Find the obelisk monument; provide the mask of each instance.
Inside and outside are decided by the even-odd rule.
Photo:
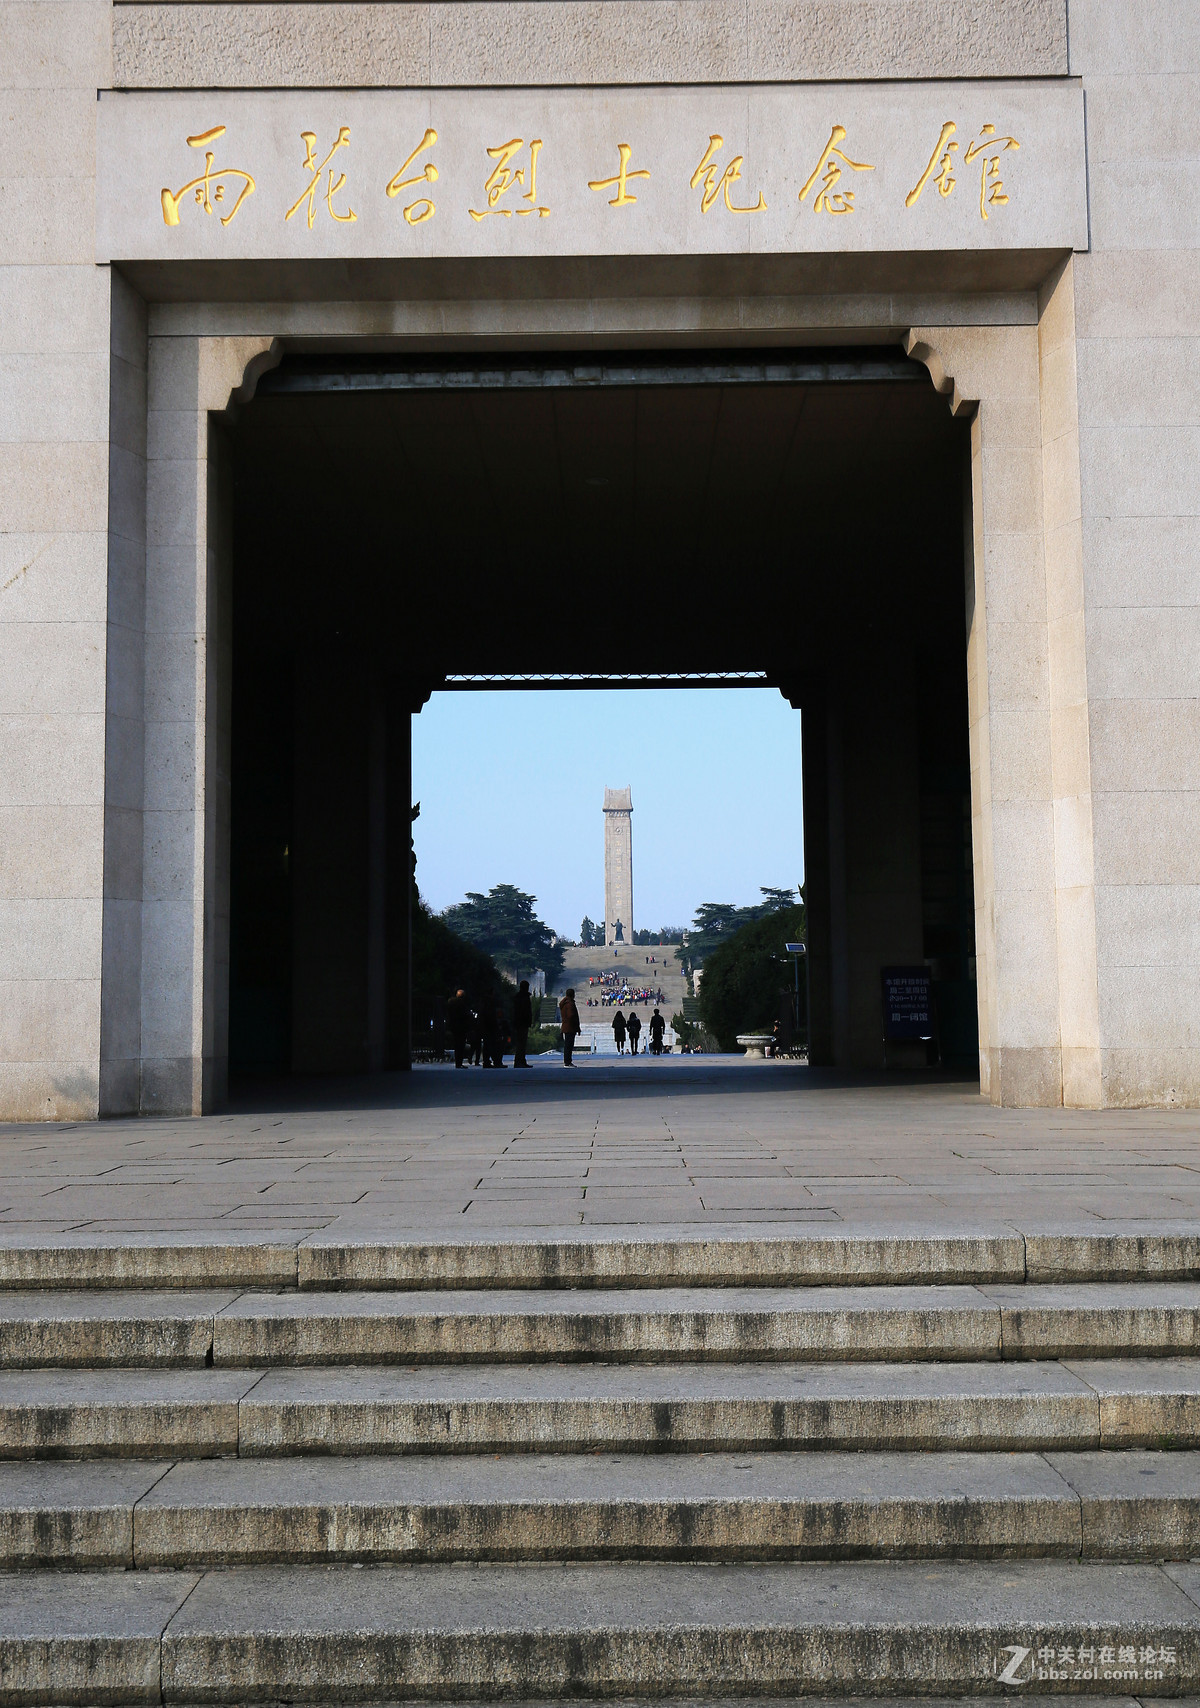
[[[632,868],[631,787],[621,789],[606,789],[604,796],[605,845],[605,946],[633,945],[633,872]]]

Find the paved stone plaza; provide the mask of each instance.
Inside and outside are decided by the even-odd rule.
[[[524,1075],[428,1069],[351,1083],[293,1082],[279,1096],[263,1090],[234,1112],[199,1119],[123,1120],[81,1125],[0,1127],[0,1240],[59,1234],[134,1235],[200,1230],[301,1238],[314,1230],[489,1229],[694,1223],[921,1224],[932,1227],[1200,1223],[1200,1117],[1194,1113],[995,1110],[969,1084],[893,1076],[851,1080],[789,1064],[710,1058],[582,1062],[568,1073],[556,1057],[542,1057]]]
[[[701,1058],[536,1066],[525,1076],[432,1068],[344,1085],[310,1081],[212,1118],[4,1128],[0,1146],[0,1645],[7,1701],[26,1704],[466,1700],[927,1696],[1091,1688],[1127,1704],[1200,1686],[1200,1149],[1195,1115],[996,1111],[964,1084],[845,1080],[785,1064]]]

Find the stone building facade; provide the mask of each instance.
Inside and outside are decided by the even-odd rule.
[[[981,1090],[996,1103],[1083,1106],[1200,1104],[1200,199],[1195,192],[1200,13],[1186,0],[585,0],[353,0],[7,0],[0,49],[8,121],[0,264],[0,1117],[63,1120],[127,1111],[194,1113],[220,1104],[230,1051],[230,794],[231,566],[246,465],[234,436],[265,376],[318,356],[353,376],[355,362],[405,357],[478,368],[515,351],[582,364],[631,348],[682,364],[719,347],[726,367],[834,349],[916,362],[963,441],[964,687]],[[818,635],[804,639],[805,670],[774,678],[805,711],[806,860],[814,894],[812,975],[828,1061],[871,1062],[879,963],[921,958],[918,842],[920,746],[905,720],[926,679],[918,661],[901,683],[863,603],[857,647],[836,667]],[[339,882],[312,856],[313,926],[293,954],[292,1061],[318,1065],[318,999],[348,942],[354,1035],[327,1065],[380,1066],[403,1055],[404,1003],[387,984],[404,920],[380,879],[379,847],[408,848],[403,722],[439,676],[397,700],[362,689],[361,868],[352,923],[325,904]],[[332,439],[314,431],[279,459],[277,517],[335,502],[322,473]],[[796,490],[796,520],[851,514],[861,500],[851,441]],[[359,688],[354,661],[296,701],[310,756]],[[295,771],[312,823],[339,819],[315,759]],[[737,481],[709,465],[679,501],[737,506]],[[329,788],[349,787],[337,744],[327,742]],[[416,487],[396,499],[401,518],[420,506]],[[751,572],[728,599],[752,602]]]

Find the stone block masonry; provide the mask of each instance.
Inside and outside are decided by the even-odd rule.
[[[631,787],[620,789],[606,789],[604,799],[605,849],[605,941],[607,947],[628,946],[633,943],[633,876]]]

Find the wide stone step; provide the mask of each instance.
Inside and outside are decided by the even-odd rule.
[[[1200,1283],[1158,1284],[659,1289],[305,1293],[242,1296],[214,1316],[213,1354],[216,1365],[559,1360],[886,1360],[1173,1355],[1200,1349]]]
[[[23,1573],[0,1578],[0,1628],[6,1701],[33,1704],[136,1701],[253,1703],[594,1696],[976,1693],[1020,1685],[1125,1698],[1195,1693],[1200,1687],[1200,1567],[1046,1562],[925,1562],[704,1565],[651,1563],[530,1565],[226,1568],[204,1572]]]
[[[794,1446],[891,1450],[993,1450],[1200,1445],[1200,1359],[873,1364],[482,1365],[252,1370],[48,1370],[0,1372],[0,1458],[139,1456],[195,1457],[357,1453],[561,1451],[576,1449],[740,1450]]]
[[[154,1568],[236,1564],[636,1558],[712,1559],[1082,1556],[1121,1559],[1183,1559],[1200,1552],[1200,1453],[927,1454],[813,1453],[571,1456],[567,1455],[241,1460],[0,1464],[0,1568],[54,1564]]]
[[[1045,1281],[1200,1279],[1200,1231],[1193,1222],[1149,1227],[1143,1222],[1017,1228],[999,1221],[936,1229],[925,1226],[809,1227],[798,1233],[794,1223],[612,1228],[506,1229],[503,1235],[476,1235],[446,1228],[433,1233],[348,1236],[334,1228],[308,1235],[274,1236],[204,1231],[153,1234],[57,1234],[39,1237],[18,1229],[0,1230],[0,1288],[292,1286],[304,1289],[758,1285],[946,1283]]]
[[[968,1360],[1184,1354],[1200,1348],[1200,1284],[1196,1283],[1006,1284],[1002,1285],[781,1288],[484,1290],[360,1292],[29,1291],[0,1294],[0,1363],[5,1367],[192,1365],[236,1366],[546,1360]]]
[[[239,1297],[238,1291],[75,1290],[70,1292],[40,1291],[0,1293],[0,1368],[14,1369],[65,1366],[161,1366],[202,1367],[213,1362],[214,1325],[218,1314]]]

